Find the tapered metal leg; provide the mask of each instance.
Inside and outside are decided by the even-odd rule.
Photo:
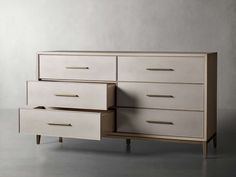
[[[63,138],[61,137],[59,137],[59,142],[62,143],[63,142]]]
[[[131,145],[131,139],[126,139],[126,150],[129,154],[131,150],[131,148],[130,143]]]
[[[36,144],[40,144],[41,136],[42,135],[36,135]]]
[[[203,155],[205,157],[203,158],[207,158],[208,150],[208,143],[209,142],[206,141],[202,142]]]
[[[129,146],[130,146],[131,140],[132,139],[126,139],[126,145]]]
[[[215,149],[217,146],[217,135],[215,135],[213,139],[213,145]]]

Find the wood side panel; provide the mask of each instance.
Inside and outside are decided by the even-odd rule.
[[[114,106],[115,106],[115,84],[107,84],[107,106],[108,108]]]
[[[102,136],[108,134],[112,132],[114,132],[115,128],[115,119],[114,121],[115,116],[115,112],[113,111],[110,111],[102,113],[101,130]]]
[[[214,54],[208,54],[207,61],[207,104],[207,127],[207,139],[211,138],[216,132],[217,128],[217,53],[212,53]]]

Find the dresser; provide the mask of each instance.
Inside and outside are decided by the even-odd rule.
[[[178,142],[202,144],[203,154],[206,158],[208,149],[208,144],[212,139],[214,147],[216,147],[217,113],[217,53],[151,52],[107,52],[85,51],[52,51],[50,52],[39,52],[37,55],[37,81],[27,81],[26,88],[27,106],[19,109],[19,132],[24,133],[35,134],[37,144],[40,144],[41,135],[58,137],[61,143],[65,137],[83,139],[100,140],[104,137],[115,138],[122,138],[126,140],[127,146],[130,146],[131,139],[160,140]]]

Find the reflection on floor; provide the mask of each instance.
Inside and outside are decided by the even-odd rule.
[[[18,122],[16,110],[0,110],[0,177],[95,177],[148,177],[160,176],[161,177],[182,177],[186,176],[190,177],[211,176],[217,177],[218,176],[231,177],[236,176],[236,171],[235,167],[236,161],[236,141],[234,142],[236,133],[235,124],[236,114],[228,111],[220,111],[218,125],[218,150],[214,151],[212,143],[209,144],[209,158],[206,160],[202,159],[201,145],[185,144],[181,144],[153,141],[131,141],[131,151],[127,152],[124,140],[105,139],[101,141],[93,141],[70,139],[65,139],[62,144],[58,142],[58,138],[50,137],[42,137],[42,145],[36,145],[35,136],[31,135],[18,134]]]

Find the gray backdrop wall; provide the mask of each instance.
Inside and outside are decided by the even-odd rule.
[[[138,51],[136,50],[149,51],[218,51],[218,107],[221,109],[236,109],[236,16],[236,0],[20,0],[0,0],[0,108],[16,108],[25,104],[25,81],[35,79],[35,71],[36,67],[35,52],[45,50],[125,50]]]

